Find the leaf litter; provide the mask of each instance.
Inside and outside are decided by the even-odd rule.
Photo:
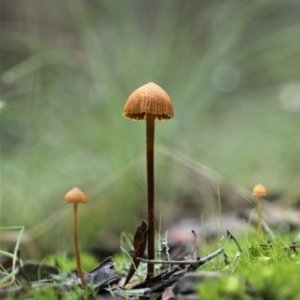
[[[84,275],[86,281],[90,292],[89,299],[99,299],[99,294],[102,297],[119,297],[128,299],[137,297],[146,299],[153,298],[160,298],[165,291],[169,291],[169,295],[173,293],[172,289],[172,285],[177,282],[179,278],[184,277],[187,273],[191,273],[223,252],[223,247],[201,259],[197,255],[197,236],[193,230],[192,233],[194,238],[190,255],[191,260],[148,260],[143,258],[146,245],[148,227],[145,221],[141,221],[143,222],[137,227],[133,242],[134,248],[134,252],[129,270],[125,279],[124,283],[120,285],[121,276],[116,273],[114,260],[110,257],[105,260],[97,267]],[[0,286],[0,299],[4,299],[8,297],[12,297],[16,299],[34,299],[32,294],[35,289],[43,290],[52,289],[59,295],[76,288],[82,291],[81,281],[75,272],[64,273],[60,273],[57,267],[44,264],[27,263],[23,263],[21,259],[20,251],[18,251],[18,258],[16,263],[19,270],[14,283],[10,285]],[[157,275],[135,284],[128,284],[135,272],[141,262],[162,265],[161,272]],[[172,269],[164,268],[165,265],[172,266]],[[8,267],[7,272],[10,272]]]
[[[233,242],[237,250],[234,258],[226,252],[223,246],[200,258],[198,254],[199,241],[196,232],[192,229],[192,240],[186,248],[191,248],[189,252],[177,251],[181,245],[172,249],[168,260],[149,260],[144,257],[146,245],[148,225],[143,220],[136,230],[133,240],[134,249],[128,273],[124,279],[116,272],[114,260],[110,257],[105,260],[94,269],[84,275],[86,281],[88,285],[88,299],[95,300],[112,298],[125,299],[161,299],[168,300],[178,297],[185,299],[192,295],[197,296],[199,284],[212,280],[221,284],[223,278],[234,278],[231,284],[235,283],[236,278],[234,274],[240,263],[241,257],[244,251],[238,240],[231,232],[227,229],[227,240]],[[74,290],[78,292],[78,299],[86,299],[79,277],[73,272],[61,273],[57,267],[45,264],[23,263],[21,259],[20,250],[15,264],[18,270],[15,282],[7,286],[0,286],[0,298],[4,299],[8,297],[15,299],[34,299],[34,290],[46,291],[51,289],[59,296]],[[291,256],[296,255],[299,242],[295,242],[282,246],[277,245],[274,241],[274,233],[265,229],[265,233],[269,241],[258,242],[256,246],[248,248],[249,255],[263,263],[267,263],[270,259],[271,251],[278,250]],[[156,275],[142,281],[132,280],[137,269],[141,263],[150,263],[158,266]],[[12,262],[11,258],[1,265],[7,268],[0,273],[2,279],[9,273]],[[243,286],[244,292],[250,295],[258,293],[252,286]]]

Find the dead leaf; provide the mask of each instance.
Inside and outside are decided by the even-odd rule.
[[[97,267],[88,273],[84,275],[85,278],[88,284],[92,283],[93,287],[96,288],[100,288],[100,289],[110,284],[117,282],[120,278],[117,274],[114,268],[114,263],[111,257],[109,257]]]
[[[148,227],[147,223],[143,220],[141,224],[137,227],[133,242],[134,250],[134,254],[132,259],[132,263],[129,270],[126,278],[124,284],[124,286],[128,283],[134,274],[140,263],[140,261],[136,259],[138,258],[136,257],[142,257],[145,251],[147,239]]]

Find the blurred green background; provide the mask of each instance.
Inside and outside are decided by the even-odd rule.
[[[1,34],[1,90],[0,107],[1,135],[1,193],[0,226],[23,225],[30,230],[29,240],[37,245],[37,253],[55,252],[72,249],[72,208],[62,203],[63,195],[76,185],[90,197],[90,204],[80,207],[81,248],[116,246],[121,231],[133,231],[142,218],[146,218],[145,124],[132,122],[122,117],[122,110],[127,98],[136,88],[150,81],[157,83],[169,93],[174,105],[175,117],[172,121],[156,123],[156,216],[162,215],[164,229],[184,214],[199,217],[209,214],[212,201],[220,181],[199,164],[207,166],[231,182],[251,190],[254,185],[260,182],[266,186],[270,194],[281,196],[285,204],[297,201],[300,193],[300,78],[299,74],[300,58],[300,1],[242,1],[238,0],[218,1],[183,0],[179,1],[125,1],[107,0],[79,1],[1,0],[0,18]],[[229,202],[231,198],[224,191],[221,196]]]

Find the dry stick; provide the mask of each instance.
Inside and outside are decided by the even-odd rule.
[[[74,203],[73,208],[74,206],[74,244],[75,252],[77,267],[78,275],[81,281],[82,286],[84,287],[86,286],[86,282],[84,276],[81,266],[80,255],[78,244],[78,215],[77,211],[78,203]]]
[[[193,237],[192,249],[191,247],[191,252],[190,256],[192,260],[197,260],[197,237],[196,233],[193,229],[191,232],[192,232],[194,239]],[[201,258],[199,257],[198,257],[199,260]]]
[[[148,202],[148,259],[153,260],[155,255],[154,236],[154,141],[155,115],[147,113],[146,118],[146,125],[147,147],[147,180]],[[148,262],[147,269],[147,277],[149,278],[153,276],[154,272],[154,265],[149,263]]]
[[[191,270],[195,270],[207,262],[211,260],[220,254],[224,252],[224,248],[221,248],[203,258],[198,260],[186,260],[182,261],[170,260],[167,261],[163,260],[152,260],[141,258],[136,258],[142,262],[155,265],[156,264],[160,264],[179,265],[185,265],[190,264],[190,266]]]
[[[220,248],[214,252],[201,259],[200,259],[193,263],[191,263],[188,269],[189,272],[195,271],[197,269],[201,266],[205,264],[207,262],[211,260],[220,254],[224,252],[224,248]]]
[[[294,242],[289,245],[284,246],[279,249],[290,249],[294,251],[295,252],[297,252],[296,249],[297,248],[300,246],[300,243],[298,242]]]

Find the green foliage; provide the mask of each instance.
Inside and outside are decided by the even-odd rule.
[[[222,268],[224,276],[221,277],[220,280],[212,280],[208,279],[199,284],[198,293],[199,297],[204,300],[217,299],[237,299],[235,300],[252,299],[300,299],[299,292],[299,285],[300,275],[298,271],[299,259],[298,254],[291,250],[282,249],[282,242],[275,242],[261,245],[255,239],[251,239],[250,246],[244,249],[236,269],[234,275],[230,275],[230,269],[226,268]],[[233,250],[232,246],[227,248],[229,255]]]
[[[70,290],[60,291],[47,287],[49,288],[35,288],[32,292],[32,299],[39,300],[60,299],[60,298],[68,300],[77,300],[79,299],[86,300],[90,299],[91,296],[90,291],[86,290],[85,291],[78,287]]]
[[[58,293],[54,289],[48,288],[46,289],[35,289],[32,296],[33,296],[33,299],[38,300],[56,299],[58,297]],[[72,299],[71,297],[70,299]]]
[[[48,257],[43,260],[43,263],[51,265],[56,266],[59,268],[60,272],[69,272],[73,270],[77,270],[76,260],[73,256],[73,258],[68,258],[65,252],[63,253],[58,253],[54,255],[52,255]],[[80,253],[82,267],[86,273],[94,269],[99,263],[93,256],[87,253],[83,252]]]
[[[234,299],[238,300],[240,299],[244,299],[245,295],[244,288],[241,283],[238,277],[234,276],[224,276],[219,280],[217,284],[216,284],[215,280],[209,279],[205,280],[199,287],[198,294],[201,299],[209,300],[218,299]]]

